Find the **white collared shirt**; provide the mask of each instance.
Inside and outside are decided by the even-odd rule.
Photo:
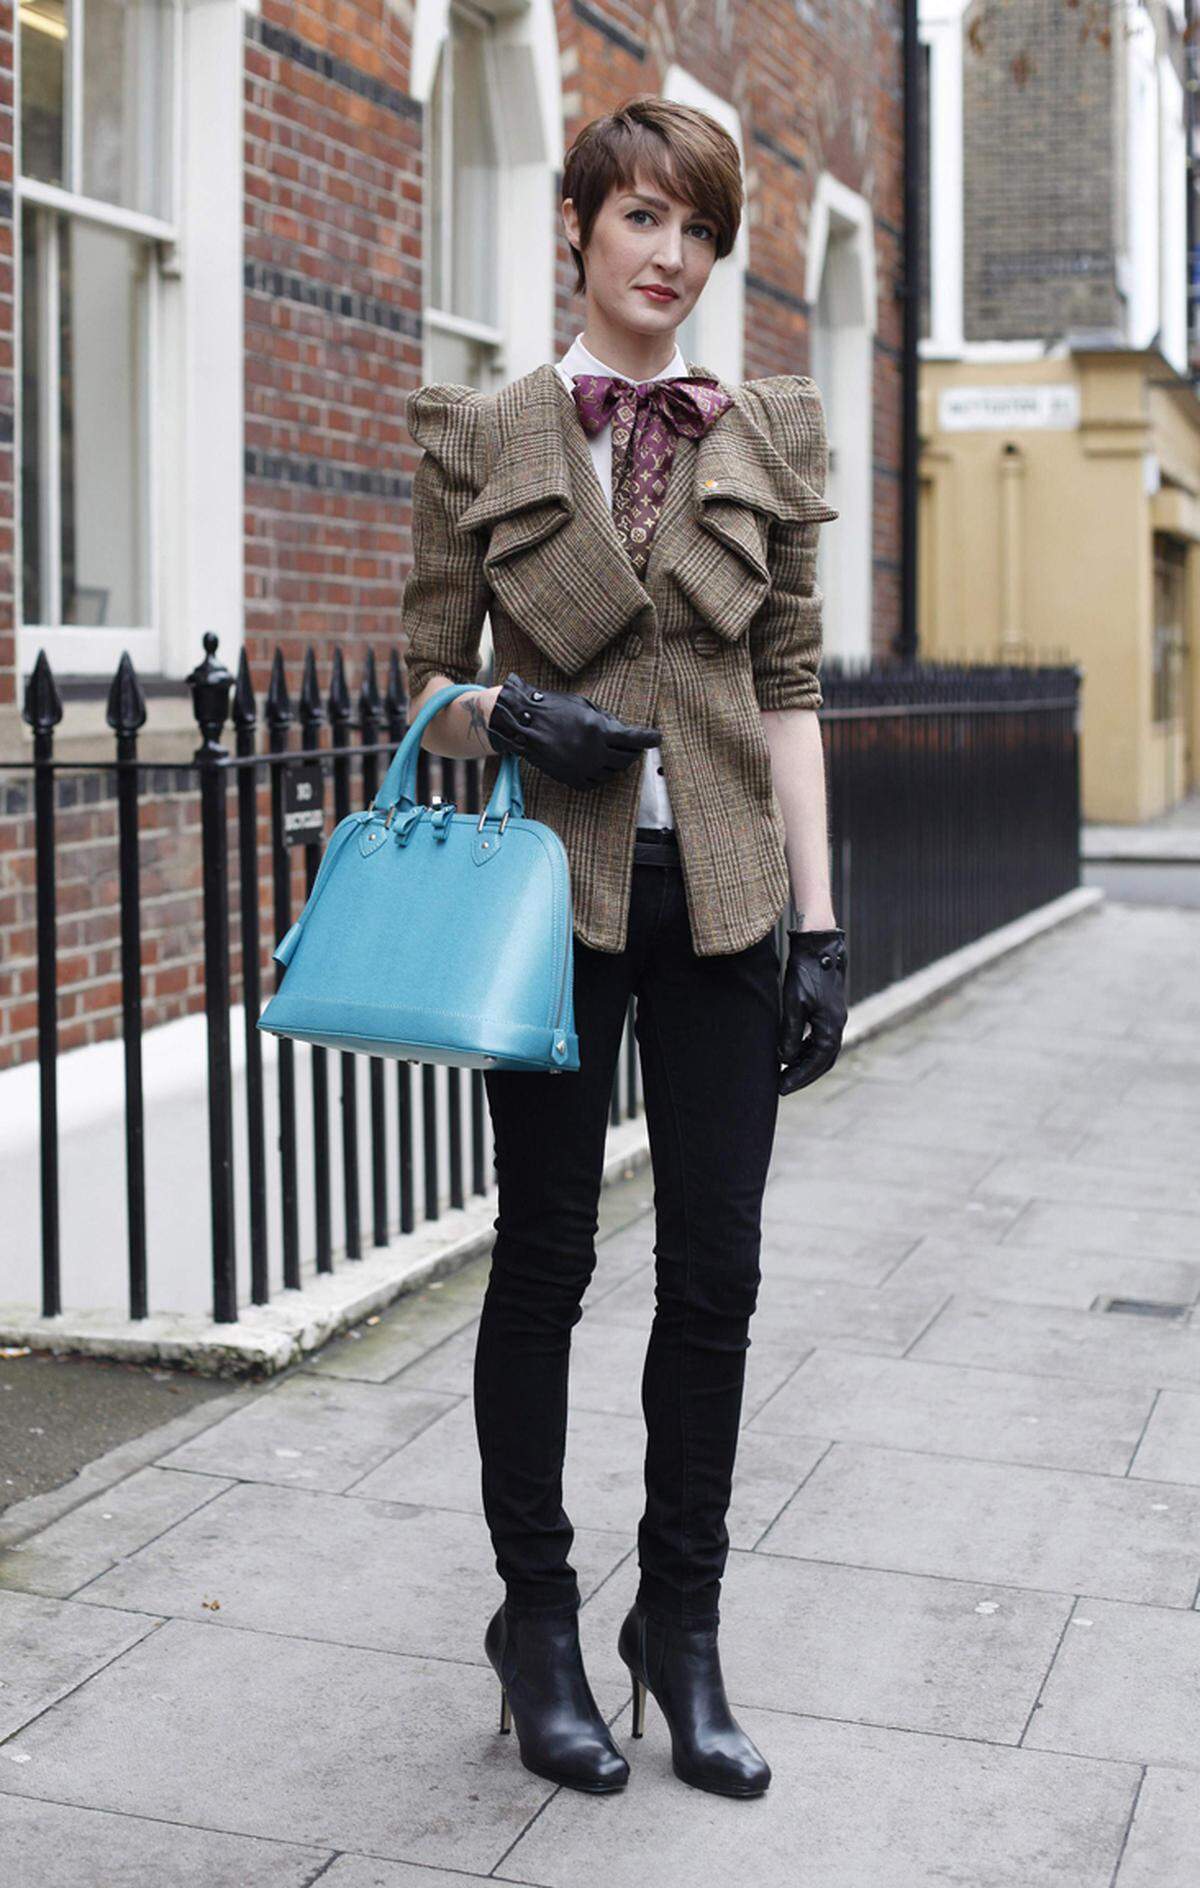
[[[674,827],[675,822],[666,788],[660,747],[645,749],[637,824],[658,827]],[[583,373],[607,376],[618,375],[618,371],[599,360],[584,344],[580,332],[555,366],[568,391],[573,392],[573,373]],[[610,506],[612,502],[612,447],[610,422],[587,437],[592,459],[601,487]],[[648,379],[675,377],[688,374],[687,363],[677,343],[674,354],[666,367]]]

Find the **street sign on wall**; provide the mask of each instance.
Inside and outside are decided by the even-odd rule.
[[[1068,430],[1079,426],[1080,408],[1078,388],[1072,384],[992,385],[944,388],[939,396],[939,423],[943,431],[1055,429]]]

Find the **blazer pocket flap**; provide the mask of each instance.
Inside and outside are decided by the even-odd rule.
[[[571,506],[557,497],[516,512],[508,511],[497,517],[493,525],[484,557],[485,569],[489,569],[543,542],[564,524],[571,515]]]

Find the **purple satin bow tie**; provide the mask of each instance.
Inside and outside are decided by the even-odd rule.
[[[688,375],[633,383],[621,377],[573,373],[573,397],[584,429],[591,436],[612,419],[612,499],[614,522],[639,577],[645,570],[679,435],[700,437],[733,402],[712,376]]]

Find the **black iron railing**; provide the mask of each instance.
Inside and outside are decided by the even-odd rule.
[[[277,1186],[282,1284],[300,1287],[303,1257],[332,1272],[335,1168],[347,1262],[363,1255],[360,1140],[369,1141],[369,1239],[376,1248],[440,1215],[443,1175],[452,1208],[488,1191],[482,1072],[369,1058],[367,1119],[360,1121],[355,1057],[308,1047],[313,1134],[307,1172],[298,1157],[296,1044],[278,1041],[275,1080],[277,1147],[269,1160],[262,1036],[255,1026],[263,1004],[263,969],[284,975],[269,957],[315,877],[326,823],[318,805],[332,785],[331,821],[369,800],[408,722],[398,654],[392,650],[384,693],[370,654],[354,700],[337,650],[324,699],[310,649],[295,703],[277,650],[261,716],[244,653],[235,677],[219,662],[215,636],[189,679],[201,742],[190,762],[164,767],[138,757],[147,704],[128,656],[122,656],[107,699],[114,760],[79,762],[54,757],[62,704],[44,653],[28,678],[23,714],[33,730],[32,759],[3,765],[33,780],[43,1316],[61,1312],[57,1087],[59,1037],[57,828],[83,774],[115,803],[125,1120],[129,1317],[149,1315],[142,1065],[144,988],[142,866],[147,777],[198,799],[207,1085],[213,1318],[238,1319],[238,1251],[246,1239],[250,1303],[269,1302],[268,1190]],[[830,664],[823,679],[835,910],[851,937],[851,998],[862,998],[1078,885],[1078,673],[1073,667],[997,669],[886,665],[852,672]],[[482,762],[438,758],[419,752],[416,794],[481,810]],[[235,1224],[232,1014],[241,1000],[245,1058],[246,1226]],[[609,1108],[613,1125],[640,1112],[640,1075],[631,1000]],[[314,1251],[302,1255],[300,1201],[302,1188],[311,1188]],[[413,1165],[418,1108],[423,1152],[420,1200]],[[338,1153],[331,1130],[331,1075],[337,1086]],[[395,1083],[395,1135],[388,1130],[387,1082]],[[466,1077],[470,1149],[461,1130]],[[439,1134],[439,1085],[448,1127]],[[233,752],[223,743],[232,717]]]
[[[853,996],[858,1001],[1079,885],[1079,671],[1072,666],[1012,667],[895,664],[855,670],[829,665],[823,678],[823,720],[829,794],[834,907],[851,940]]]

